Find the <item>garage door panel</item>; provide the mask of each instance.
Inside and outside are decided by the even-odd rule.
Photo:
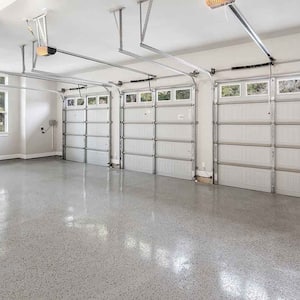
[[[300,122],[300,101],[298,102],[279,102],[277,103],[276,120],[279,122]]]
[[[71,147],[75,147],[84,148],[85,146],[85,137],[83,136],[67,136],[66,139],[66,145]]]
[[[300,170],[300,149],[290,149],[280,148],[278,149],[277,150],[276,159],[277,167],[279,168],[298,169]]]
[[[219,145],[219,161],[224,162],[230,163],[248,164],[258,166],[271,166],[272,158],[272,153],[270,148],[264,147],[249,147],[245,146],[225,145]]]
[[[229,105],[221,105],[219,108],[219,122],[270,122],[270,115],[269,113],[270,109],[268,104],[262,103],[255,103],[257,104]]]
[[[124,138],[123,145],[124,158],[123,163],[125,169],[142,172],[152,173],[156,170],[158,174],[180,178],[191,179],[192,175],[193,163],[187,160],[192,159],[193,154],[194,127],[192,123],[194,120],[193,107],[191,100],[181,101],[175,99],[186,98],[188,94],[177,92],[177,88],[169,88],[165,96],[170,99],[159,99],[159,93],[156,93],[156,99],[155,103],[142,103],[140,96],[133,105],[129,104],[125,104],[123,115],[123,134]],[[133,94],[140,95],[138,91]]]
[[[160,139],[164,139],[185,140],[193,140],[192,127],[191,125],[172,125],[158,124],[157,127],[157,138]]]
[[[296,197],[300,197],[300,175],[299,173],[285,172],[278,171],[277,173],[276,171],[276,191],[277,193]]]
[[[174,177],[184,179],[191,179],[193,175],[191,170],[193,169],[192,166],[192,162],[186,161],[173,160],[171,159],[157,158],[157,174],[160,175]]]
[[[255,190],[271,192],[275,189],[277,193],[300,197],[300,148],[300,106],[299,95],[293,93],[298,91],[297,82],[300,78],[291,77],[289,78],[278,78],[269,85],[269,93],[272,97],[271,102],[275,112],[274,122],[276,126],[272,126],[272,116],[269,103],[265,88],[259,85],[255,86],[251,79],[234,83],[230,82],[222,84],[217,95],[219,105],[214,106],[217,126],[216,137],[216,148],[215,157],[217,161],[216,165],[218,172],[215,177],[219,184]],[[249,93],[249,97],[244,97],[244,93]],[[236,97],[231,97],[231,94],[236,94]],[[222,86],[227,87],[222,90]],[[243,103],[244,99],[248,103]],[[280,79],[283,83],[279,83]]]
[[[151,108],[139,108],[131,109],[129,108],[125,110],[125,114],[124,118],[125,122],[153,122],[154,120],[154,116],[153,109]]]
[[[103,152],[97,151],[87,150],[87,163],[90,164],[105,166],[107,166],[109,163],[109,153],[107,152]]]
[[[125,152],[130,153],[144,154],[149,155],[153,155],[154,145],[154,141],[149,141],[131,140],[125,140],[124,144]]]
[[[85,120],[85,110],[68,110],[66,113],[66,117],[68,122],[84,122]]]
[[[179,122],[177,123],[184,122],[192,122],[193,118],[193,114],[192,109],[191,107],[159,107],[157,110],[157,122]]]
[[[125,155],[124,158],[124,165],[125,169],[135,171],[147,173],[153,174],[154,158],[152,157],[148,157],[132,155]]]
[[[110,160],[109,154],[110,142],[110,130],[109,117],[110,109],[109,105],[105,106],[101,105],[97,102],[99,97],[95,95],[96,103],[92,106],[85,107],[87,99],[85,99],[78,101],[76,97],[67,99],[66,104],[66,109],[63,115],[65,119],[65,159],[73,161],[90,163],[100,165],[106,165]],[[109,94],[105,96],[109,98]]]
[[[99,150],[108,150],[109,148],[109,138],[95,137],[87,137],[87,148]]]
[[[87,121],[90,122],[108,122],[109,120],[109,110],[99,110],[93,109],[95,110],[88,110],[87,113]]]
[[[300,146],[300,126],[296,125],[277,125],[276,132],[276,136],[277,144],[282,145],[289,145]]]
[[[160,156],[174,157],[177,158],[191,159],[193,154],[193,147],[192,143],[186,143],[166,142],[159,142],[158,140],[157,145],[157,155]]]
[[[153,125],[151,124],[125,124],[124,127],[125,135],[126,137],[137,138],[153,138],[153,132],[154,134]]]
[[[223,165],[219,165],[219,172],[218,176],[219,180],[219,184],[229,186],[242,188],[254,190],[267,192],[271,192],[271,174],[270,170],[267,170],[250,168],[231,166]]]
[[[219,141],[222,142],[251,143],[270,144],[271,142],[271,133],[270,126],[264,125],[238,125],[240,126],[234,125],[219,125]]]
[[[109,136],[109,124],[87,124],[87,131],[88,135],[103,136]]]
[[[73,123],[69,123],[67,124],[66,125],[66,134],[83,135],[85,135],[85,124],[83,123],[84,124]]]
[[[78,162],[84,162],[85,160],[85,151],[84,149],[80,149],[68,148],[67,146],[66,151],[66,160],[68,160]]]

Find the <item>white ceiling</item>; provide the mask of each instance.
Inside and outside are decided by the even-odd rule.
[[[48,19],[49,41],[52,46],[113,62],[122,62],[130,59],[118,53],[118,36],[113,16],[108,10],[117,6],[125,6],[124,15],[124,30],[125,48],[143,55],[150,55],[152,54],[139,48],[139,10],[135,0],[18,0],[0,11],[0,36],[1,40],[0,59],[0,70],[15,71],[21,71],[20,45],[30,43],[32,37],[26,27],[25,19],[34,17],[42,13],[45,8],[48,12]],[[145,42],[153,46],[169,52],[184,51],[195,48],[215,47],[221,43],[231,43],[238,40],[248,38],[246,33],[228,9],[222,8],[215,10],[208,9],[202,0],[155,0]],[[264,36],[278,32],[300,31],[300,20],[299,16],[300,6],[300,0],[236,0],[237,5],[258,33]],[[58,54],[52,57],[40,59],[38,68],[45,71],[58,72],[68,72],[92,67],[96,64]],[[30,52],[27,56],[29,61]]]

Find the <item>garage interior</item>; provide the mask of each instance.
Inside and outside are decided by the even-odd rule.
[[[300,39],[299,1],[261,0],[88,0],[0,0],[1,39],[0,58],[0,299],[216,299],[281,300],[300,299]]]

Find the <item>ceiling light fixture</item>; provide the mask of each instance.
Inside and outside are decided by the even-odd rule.
[[[230,4],[235,2],[235,0],[206,0],[206,4],[211,8],[213,9],[216,8]]]

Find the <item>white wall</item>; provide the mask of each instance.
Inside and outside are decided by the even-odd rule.
[[[20,94],[21,96],[20,90],[16,89],[4,90],[6,89],[0,89],[8,92],[8,134],[2,135],[0,133],[0,157],[7,158],[14,157],[20,153],[20,119],[19,115],[20,109]],[[19,85],[21,81],[17,78],[13,77],[8,77],[7,84],[12,85]]]
[[[179,56],[195,64],[208,69],[213,68],[220,69],[243,65],[247,65],[268,62],[264,55],[253,42],[221,48],[184,54]],[[199,107],[198,116],[199,120],[198,133],[198,165],[200,174],[210,174],[213,168],[212,133],[212,100],[213,102],[212,82],[206,77],[202,75],[197,80],[199,87]],[[300,38],[300,34],[294,34],[292,35],[279,37],[270,39],[265,41],[273,56],[279,61],[295,59],[299,59]],[[107,81],[128,81],[141,78],[139,74],[132,73],[114,68],[108,68],[100,70],[76,74],[76,76],[92,80]],[[113,94],[113,161],[117,162],[119,158],[119,96],[115,88]],[[268,67],[242,71],[232,71],[217,73],[212,80],[222,80],[226,79],[251,77],[256,76],[268,76],[270,71]],[[132,67],[160,76],[173,74],[157,66],[149,63],[140,62],[129,65]],[[186,77],[180,77],[169,79],[159,80],[151,82],[151,87],[191,83],[190,79]],[[300,72],[300,63],[291,63],[289,64],[278,65],[273,68],[274,74],[291,73]],[[146,88],[149,83],[125,84],[120,90]],[[162,62],[178,67],[180,66],[169,59],[161,59]],[[202,169],[202,163],[205,163],[205,170]],[[193,71],[187,69],[183,67],[184,71]],[[99,89],[90,89],[90,91],[101,90]],[[62,149],[60,144],[58,149]]]
[[[57,95],[53,93],[27,90],[7,89],[8,93],[8,132],[7,136],[0,136],[0,159],[13,158],[30,158],[53,155],[59,154],[56,149],[57,131],[56,127],[53,131],[54,137],[52,140],[52,127],[47,133],[42,134],[40,127],[44,127],[46,130],[49,126],[49,120],[53,119],[57,119]],[[18,79],[15,77],[8,77],[8,85],[19,85],[23,87],[29,87],[41,89],[46,89],[57,90],[57,84],[44,81],[24,78]]]
[[[26,90],[26,109],[25,113],[26,117],[26,153],[25,151],[26,156],[31,156],[34,154],[51,154],[56,152],[56,139],[57,132],[56,128],[52,131],[53,127],[49,129],[49,120],[57,120],[57,94],[46,92],[41,92]],[[32,87],[37,87],[40,89],[44,89],[57,90],[57,84],[39,80],[31,79],[26,79],[26,85]],[[43,127],[50,130],[44,134],[40,131],[42,126]],[[52,141],[52,132],[54,135],[54,144]]]

